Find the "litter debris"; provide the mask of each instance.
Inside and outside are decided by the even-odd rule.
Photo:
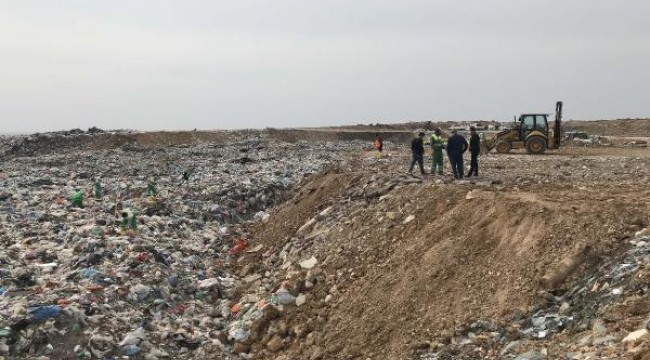
[[[404,225],[409,223],[415,219],[415,216],[414,215],[410,215],[405,218],[405,219],[402,223],[403,225],[404,223]]]
[[[241,132],[234,141],[148,149],[125,143],[100,150],[104,141],[122,141],[123,132],[87,133],[81,132],[0,139],[0,147],[3,163],[0,172],[0,281],[0,357],[19,358],[29,354],[37,356],[52,354],[50,358],[114,358],[122,356],[148,359],[179,358],[208,358],[231,350],[233,345],[226,339],[231,328],[234,341],[244,341],[250,328],[269,308],[305,303],[304,295],[297,298],[285,289],[274,294],[263,286],[249,291],[241,300],[236,290],[250,285],[275,281],[275,277],[253,271],[241,275],[235,270],[236,260],[261,253],[265,245],[246,239],[247,226],[257,221],[268,221],[270,207],[286,199],[291,189],[308,175],[317,173],[341,159],[356,145],[350,142],[310,144],[306,153],[305,144],[277,142],[259,133]],[[247,161],[241,162],[241,148],[248,148]],[[95,150],[74,150],[90,143]],[[264,301],[272,296],[277,297],[276,306]],[[304,263],[311,269],[317,261],[313,258]],[[39,155],[14,158],[17,153]],[[69,334],[70,341],[58,341]]]
[[[318,263],[317,259],[313,256],[312,255],[309,259],[302,261],[299,264],[302,268],[307,269],[311,269]]]
[[[624,343],[635,343],[642,339],[647,337],[650,333],[647,329],[641,329],[630,333],[621,341]]]

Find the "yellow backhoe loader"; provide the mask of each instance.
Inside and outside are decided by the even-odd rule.
[[[514,149],[520,149],[525,148],[529,154],[542,154],[548,149],[558,149],[561,144],[562,130],[561,132],[562,111],[563,103],[559,100],[556,104],[555,121],[550,128],[548,121],[548,114],[521,114],[512,128],[500,132],[492,139],[486,141],[486,146],[490,149],[494,148],[499,153],[507,153]]]

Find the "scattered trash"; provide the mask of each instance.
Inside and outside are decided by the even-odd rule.
[[[238,253],[244,250],[248,247],[248,242],[242,239],[237,239],[234,246],[228,251],[227,255],[233,255]]]
[[[401,223],[403,224],[407,224],[409,223],[415,219],[415,216],[414,215],[410,215],[405,218],[405,220]]]
[[[263,244],[258,244],[258,245],[251,249],[247,250],[247,253],[254,253],[258,252],[263,249]]]
[[[515,360],[542,360],[546,358],[546,356],[540,352],[531,350],[527,352],[516,357]]]
[[[131,344],[122,347],[122,352],[127,356],[133,356],[139,354],[141,350],[141,348],[136,345],[131,345]]]
[[[302,261],[299,264],[302,268],[307,269],[311,269],[318,263],[317,259],[313,256],[312,255],[309,259]]]
[[[303,294],[299,294],[296,298],[296,305],[299,306],[304,305],[306,302],[306,296]]]
[[[102,199],[103,195],[103,191],[101,182],[98,180],[96,180],[94,184],[93,191],[94,198],[97,200]]]
[[[282,305],[286,305],[295,304],[296,302],[296,297],[292,295],[288,292],[288,290],[280,288],[275,294],[277,304]]]
[[[158,179],[157,177],[153,177],[148,181],[147,186],[146,196],[155,196],[158,194],[157,187]]]
[[[647,329],[641,329],[630,333],[622,340],[623,343],[627,343],[629,342],[633,343],[637,342],[642,339],[647,337],[650,333]]]
[[[59,316],[61,313],[61,308],[57,305],[52,305],[48,306],[41,306],[28,309],[30,315],[33,320],[40,321]]]
[[[81,208],[83,207],[83,193],[78,189],[71,195],[70,199],[71,205],[72,207]]]
[[[276,142],[259,135],[243,132],[234,142],[142,149],[127,143],[104,150],[63,151],[96,141],[101,145],[103,141],[121,141],[122,133],[73,133],[41,135],[5,140],[0,138],[0,156],[15,153],[40,155],[21,158],[4,157],[0,175],[0,215],[3,244],[0,248],[0,357],[15,358],[53,354],[51,358],[116,358],[122,356],[151,359],[176,358],[211,358],[218,352],[229,352],[232,346],[225,337],[232,326],[242,326],[234,332],[235,341],[246,340],[249,327],[271,308],[292,305],[304,300],[304,296],[298,299],[286,290],[275,293],[261,286],[240,299],[236,289],[248,284],[269,280],[268,274],[252,272],[240,275],[234,269],[235,257],[259,256],[265,247],[253,239],[245,240],[247,222],[268,221],[271,216],[267,209],[289,197],[288,191],[307,175],[317,173],[341,159],[357,145],[349,142],[309,144],[310,151],[305,152],[305,144]],[[77,343],[64,344],[38,340],[68,336]],[[246,162],[241,162],[240,147],[249,148]],[[275,306],[265,301],[272,295],[277,298]]]

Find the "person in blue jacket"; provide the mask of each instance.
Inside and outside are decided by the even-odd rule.
[[[463,179],[463,155],[468,149],[469,145],[466,139],[462,135],[458,134],[456,130],[452,130],[452,135],[448,139],[446,148],[453,172],[455,179]]]

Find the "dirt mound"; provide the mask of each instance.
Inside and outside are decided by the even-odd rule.
[[[173,132],[143,132],[119,131],[107,132],[90,129],[86,132],[79,130],[11,137],[4,140],[2,155],[9,156],[36,156],[49,154],[54,151],[61,153],[83,150],[98,150],[123,149],[127,150],[161,148],[172,146],[194,145],[205,143],[217,143],[239,138],[242,139],[246,137],[246,133],[232,134],[224,131],[212,132],[181,131]]]
[[[274,139],[286,142],[296,142],[300,141],[317,142],[330,141],[328,142],[351,141],[355,140],[371,142],[374,140],[376,134],[380,134],[385,141],[391,141],[395,143],[407,143],[411,141],[414,135],[414,130],[407,129],[375,128],[368,126],[357,128],[334,128],[290,129],[266,129],[265,131]]]
[[[650,119],[620,119],[616,120],[581,121],[566,121],[563,128],[585,132],[592,135],[617,136],[643,137],[650,136]]]
[[[331,173],[304,183],[293,200],[276,210],[268,221],[258,225],[253,234],[269,251],[259,261],[270,269],[284,268],[295,293],[306,292],[307,303],[300,307],[287,308],[287,314],[277,321],[283,332],[286,358],[365,358],[389,359],[411,358],[423,345],[436,341],[449,341],[462,324],[481,319],[504,323],[519,314],[530,313],[539,301],[545,275],[561,268],[567,258],[582,258],[567,276],[574,278],[597,265],[601,255],[614,253],[623,245],[622,238],[629,235],[634,215],[625,202],[608,193],[607,202],[598,196],[587,198],[570,190],[548,186],[531,187],[514,192],[492,186],[483,187],[472,185],[450,186],[408,177],[360,172]],[[314,256],[319,262],[317,268],[308,271],[297,266],[297,261]],[[262,343],[252,346],[262,356],[274,359]],[[305,279],[316,284],[313,289],[303,289]]]

